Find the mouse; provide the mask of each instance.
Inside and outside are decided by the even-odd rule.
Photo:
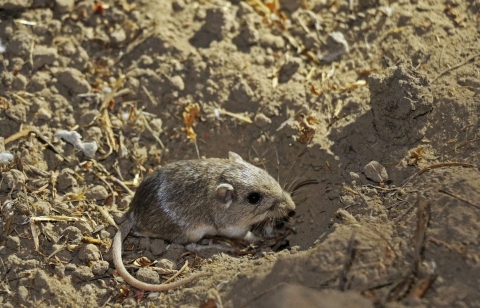
[[[116,233],[113,243],[113,262],[119,275],[130,285],[141,290],[158,292],[170,290],[184,285],[206,275],[201,273],[170,284],[151,284],[139,281],[126,270],[122,260],[122,242],[131,231],[134,235],[159,238],[181,244],[196,243],[205,236],[220,236],[237,239],[243,239],[251,243],[259,240],[250,230],[255,225],[269,218],[283,218],[295,209],[295,205],[291,197],[268,172],[245,161],[236,153],[230,151],[227,159],[217,158],[183,160],[174,162],[158,167],[142,181],[135,193],[125,216],[125,220]]]

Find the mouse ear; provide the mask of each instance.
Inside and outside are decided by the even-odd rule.
[[[233,162],[243,162],[243,158],[242,160],[241,156],[234,152],[229,151],[228,153],[229,155],[229,160]]]
[[[233,200],[234,196],[234,190],[233,186],[227,183],[222,183],[216,188],[217,198],[222,202],[224,202],[226,207],[228,208],[231,204]]]

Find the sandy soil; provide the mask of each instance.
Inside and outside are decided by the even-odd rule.
[[[1,236],[0,257],[0,304],[4,307],[29,306],[43,307],[144,306],[183,307],[480,307],[480,157],[479,153],[480,75],[480,0],[361,0],[352,2],[329,0],[281,0],[262,5],[259,1],[193,0],[136,1],[0,0],[0,167]],[[132,197],[125,186],[134,191],[140,180],[155,166],[182,159],[197,158],[194,135],[201,157],[225,157],[230,150],[279,177],[282,184],[292,188],[304,181],[318,181],[295,190],[296,214],[284,221],[255,230],[266,239],[263,244],[247,247],[217,239],[213,240],[236,248],[232,254],[214,250],[186,254],[184,247],[159,240],[129,236],[124,244],[124,260],[139,279],[160,283],[189,261],[188,269],[181,276],[204,271],[210,276],[179,289],[159,294],[141,292],[125,284],[116,274],[111,259],[110,244],[115,231],[108,216],[119,222]]]

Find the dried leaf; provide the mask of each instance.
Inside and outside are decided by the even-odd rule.
[[[415,149],[410,152],[410,157],[408,161],[408,165],[418,165],[419,161],[423,160],[424,158],[423,151],[424,153],[424,146],[423,148],[422,146]]]
[[[89,237],[86,236],[82,238],[82,242],[86,243],[93,244],[101,245],[103,243],[102,240],[96,238],[90,237]]]
[[[311,142],[315,134],[316,130],[314,126],[314,125],[319,124],[318,120],[312,116],[302,116],[302,117],[298,124],[297,129],[299,133],[299,136],[298,141],[303,144],[305,144]]]
[[[184,123],[186,127],[186,130],[187,138],[195,141],[196,139],[196,134],[193,129],[193,126],[200,112],[200,107],[198,103],[194,103],[196,104],[190,104],[185,107],[185,111],[183,113]]]
[[[108,5],[100,2],[99,2],[95,4],[93,9],[96,14],[104,14],[105,12],[109,7]]]
[[[319,124],[319,121],[312,116],[308,116],[305,118],[307,123],[310,125]]]
[[[113,243],[113,240],[110,238],[105,238],[102,242],[101,246],[104,252],[107,253],[110,249]]]
[[[9,104],[8,100],[4,97],[0,96],[0,109],[7,109],[9,108]]]
[[[130,289],[129,291],[128,287],[122,286],[119,288],[119,292],[118,296],[121,297],[127,297],[129,293]]]
[[[318,91],[313,84],[312,84],[310,89],[311,93],[315,95],[320,96],[321,92]]]
[[[153,262],[149,259],[146,257],[140,257],[135,260],[133,264],[136,266],[143,267],[147,267],[153,264]]]
[[[85,198],[85,197],[84,193],[77,194],[71,193],[67,193],[63,198],[64,201],[75,201],[84,200]]]
[[[278,12],[277,1],[273,0],[266,0],[268,1],[264,1],[266,2],[264,3],[267,8],[271,11],[269,12],[276,14]]]

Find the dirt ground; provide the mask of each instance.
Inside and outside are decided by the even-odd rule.
[[[480,133],[480,0],[351,0],[284,0],[272,1],[180,0],[144,1],[4,0],[0,2],[0,154],[1,181],[0,306],[72,307],[117,306],[134,307],[480,307]],[[139,279],[158,284],[189,262],[181,277],[199,271],[209,276],[179,289],[161,293],[142,292],[127,285],[116,275],[109,246],[116,231],[109,217],[119,222],[142,178],[155,167],[175,160],[200,157],[226,157],[231,150],[254,164],[265,168],[291,191],[297,207],[295,215],[275,224],[264,224],[255,230],[265,241],[252,247],[218,238],[214,242],[232,246],[231,253],[213,249],[188,253],[182,245],[165,243],[159,239],[128,237],[124,244],[124,262]]]

